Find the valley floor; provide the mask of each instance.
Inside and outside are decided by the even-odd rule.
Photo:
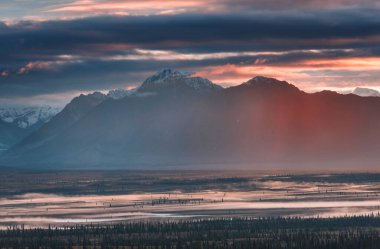
[[[50,226],[59,227],[82,224],[108,224],[124,222],[151,221],[168,221],[249,217],[253,218],[266,217],[318,217],[322,218],[364,215],[378,215],[380,211],[380,173],[334,173],[328,174],[295,172],[291,173],[267,172],[193,171],[73,171],[51,172],[27,172],[5,171],[0,176],[0,228],[4,230],[11,226],[23,225],[27,228],[41,227],[46,228]]]

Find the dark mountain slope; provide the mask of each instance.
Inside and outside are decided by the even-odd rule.
[[[257,165],[266,164],[289,167],[299,167],[306,164],[347,166],[356,164],[373,165],[379,162],[380,144],[380,116],[380,98],[364,98],[353,95],[343,95],[332,92],[323,92],[312,94],[305,93],[288,83],[262,77],[257,77],[239,86],[211,91],[205,91],[198,88],[175,88],[169,87],[148,95],[132,95],[119,100],[108,100],[102,102],[68,128],[63,130],[53,138],[32,148],[25,145],[25,141],[10,151],[2,160],[7,165],[53,167],[51,166],[96,167],[107,168],[112,167],[137,168],[162,167],[167,165],[198,164],[212,163],[219,164],[247,163],[257,170]]]
[[[0,154],[11,146],[18,142],[20,142],[24,136],[25,136],[30,132],[29,129],[23,129],[14,125],[15,124],[5,122],[1,120],[0,121]]]
[[[80,119],[96,106],[108,98],[104,94],[96,92],[92,94],[86,95],[81,95],[75,98],[68,104],[65,107],[62,111],[55,116],[47,123],[42,126],[42,127],[22,141],[19,145],[17,145],[12,149],[10,153],[14,154],[15,152],[19,153],[23,153],[31,149],[36,148],[53,139]]]

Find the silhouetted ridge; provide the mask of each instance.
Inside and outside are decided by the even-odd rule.
[[[299,91],[299,89],[295,86],[285,81],[281,81],[276,79],[262,76],[256,76],[248,81],[242,84],[242,85],[252,87],[258,88],[273,89],[279,89],[295,91]]]
[[[334,91],[328,90],[323,90],[315,93],[314,93],[315,95],[320,96],[322,95],[327,96],[338,96],[343,95],[339,93]]]

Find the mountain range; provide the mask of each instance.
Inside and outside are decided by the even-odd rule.
[[[54,107],[46,105],[41,106],[8,106],[0,107],[0,153],[8,149],[22,140],[48,122],[63,109],[60,107]],[[107,98],[118,99],[125,97],[134,92],[124,89],[115,89],[110,91],[103,97],[103,100]],[[92,93],[93,97],[102,93]],[[78,106],[79,110],[82,107]]]
[[[292,84],[271,78],[257,76],[248,81],[233,87],[223,88],[204,78],[196,77],[189,73],[170,69],[163,69],[147,79],[135,90],[116,94],[117,98],[109,94],[95,93],[76,97],[59,113],[48,122],[2,155],[0,161],[2,165],[14,167],[47,168],[100,168],[155,169],[169,166],[177,168],[235,168],[240,164],[252,169],[262,169],[261,165],[269,165],[273,167],[301,168],[311,164],[323,167],[372,166],[379,163],[380,141],[380,98],[366,98],[351,94],[345,95],[330,91],[324,91],[316,93],[305,93]]]
[[[0,107],[0,151],[5,150],[19,142],[28,135],[39,128],[46,123],[63,108],[47,106],[44,106],[14,106]]]

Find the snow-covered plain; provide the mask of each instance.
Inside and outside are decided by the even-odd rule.
[[[232,179],[227,172],[224,176],[219,172],[214,174],[208,173],[183,172],[176,175],[170,175],[163,173],[147,173],[145,177],[135,177],[107,178],[103,177],[99,178],[88,173],[77,173],[81,181],[76,180],[71,190],[84,188],[90,192],[76,192],[68,193],[60,183],[45,182],[50,187],[24,191],[17,191],[11,195],[3,195],[0,199],[0,227],[5,228],[10,225],[19,225],[24,224],[31,227],[45,227],[49,225],[60,226],[82,223],[105,223],[147,219],[183,219],[243,216],[251,216],[255,217],[272,216],[329,217],[351,215],[378,214],[380,210],[380,181],[365,180],[365,176],[359,174],[359,181],[355,174],[339,175],[307,175],[285,176],[246,173]],[[97,191],[108,185],[109,192],[105,189],[94,194],[87,186],[98,186]],[[34,174],[30,176],[43,181],[47,175]],[[61,181],[66,182],[75,179],[68,180],[66,175]],[[56,189],[60,189],[64,192],[51,193]],[[157,183],[153,178],[160,179]],[[125,187],[119,187],[124,183]],[[136,184],[142,184],[139,188]]]

